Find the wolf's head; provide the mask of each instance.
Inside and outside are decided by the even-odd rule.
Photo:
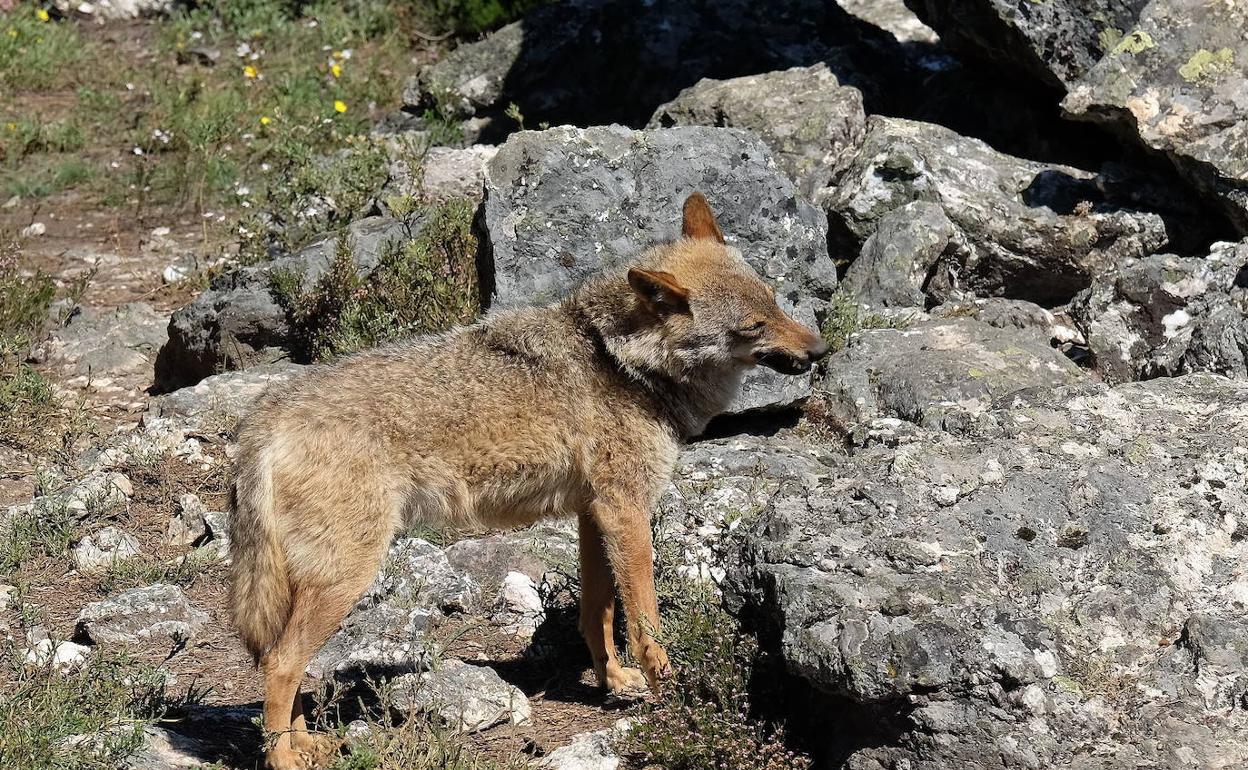
[[[785,374],[805,373],[830,350],[820,335],[794,320],[777,305],[774,291],[744,260],[740,251],[728,246],[704,195],[695,192],[684,202],[682,239],[648,252],[626,276],[636,298],[634,323],[650,331],[651,344],[657,343],[662,350],[650,350],[650,355],[666,364],[661,368],[686,371],[763,365]]]

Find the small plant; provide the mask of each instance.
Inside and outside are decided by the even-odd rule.
[[[416,238],[387,247],[370,276],[361,277],[343,236],[327,273],[306,293],[300,290],[297,279],[288,274],[275,274],[272,279],[273,291],[288,315],[296,358],[307,361],[324,360],[397,339],[443,330],[473,318],[480,310],[475,263],[476,240],[471,231],[472,207],[468,201],[458,200],[441,204],[432,210]]]
[[[62,672],[50,666],[27,667],[15,647],[8,647],[9,669],[0,675],[5,683],[0,689],[0,767],[30,770],[61,770],[67,768],[95,768],[114,767],[142,743],[142,726],[161,718],[173,704],[166,691],[164,674],[157,670],[116,654],[99,654],[78,671]]]
[[[822,327],[823,336],[830,346],[833,352],[839,351],[845,347],[853,333],[869,329],[894,328],[904,328],[905,322],[872,313],[864,312],[863,308],[851,295],[842,291],[837,291],[832,297],[829,310]]]

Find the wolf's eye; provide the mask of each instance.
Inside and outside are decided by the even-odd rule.
[[[735,330],[735,334],[745,337],[755,337],[760,336],[766,325],[764,321],[759,321]]]

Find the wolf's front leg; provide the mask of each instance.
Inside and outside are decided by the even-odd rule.
[[[655,638],[659,628],[659,617],[654,583],[652,541],[648,511],[641,502],[600,497],[591,507],[590,517],[601,532],[606,552],[625,610],[630,648],[651,688],[657,690],[660,682],[672,673],[667,653]]]
[[[599,684],[610,692],[618,694],[634,692],[646,688],[647,680],[639,669],[622,667],[618,661],[614,639],[614,615],[616,591],[601,529],[587,513],[578,516],[578,533],[580,557],[581,594],[579,627],[590,651]]]

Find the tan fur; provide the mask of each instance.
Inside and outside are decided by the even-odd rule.
[[[517,527],[548,517],[573,516],[578,519],[583,590],[580,622],[601,684],[615,691],[656,684],[670,671],[667,655],[653,637],[660,625],[653,578],[650,514],[675,460],[679,442],[697,433],[734,398],[745,370],[759,361],[786,371],[803,371],[827,350],[820,337],[782,313],[771,290],[723,240],[706,200],[696,193],[684,205],[684,239],[648,251],[631,270],[592,282],[558,305],[492,314],[478,324],[358,355],[314,369],[292,384],[265,393],[241,429],[234,483],[232,606],[235,624],[266,677],[265,728],[277,736],[266,761],[276,770],[305,766],[315,746],[302,715],[298,687],[308,660],[325,642],[373,579],[394,533],[416,522],[438,525]],[[629,641],[641,671],[621,668],[613,644],[614,587],[625,609]]]

